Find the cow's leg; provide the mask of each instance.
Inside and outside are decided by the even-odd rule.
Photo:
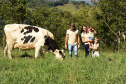
[[[43,59],[44,57],[44,55],[43,48],[40,49],[40,54]]]
[[[19,54],[22,55],[22,52],[20,48],[19,49]]]
[[[44,37],[42,37],[35,46],[35,59],[37,59],[41,48],[43,47],[45,42]]]
[[[40,53],[40,54],[42,58],[44,58],[44,54],[41,50]]]
[[[35,48],[35,59],[37,59],[39,54],[40,48],[42,47],[38,46],[36,47]]]
[[[4,57],[6,57],[7,53],[7,47],[8,49],[7,45],[7,43],[4,49]]]
[[[9,59],[12,59],[11,53],[12,49],[12,45],[9,45],[8,48],[8,53]]]
[[[8,46],[7,52],[10,60],[11,58],[12,60],[11,52],[13,48],[14,42],[12,40],[8,40],[7,43],[7,48]]]

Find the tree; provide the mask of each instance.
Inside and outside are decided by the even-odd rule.
[[[90,0],[94,3],[95,7],[98,5],[98,0]]]
[[[23,22],[27,17],[27,7],[26,3],[27,5],[27,0],[8,0],[10,1],[6,1],[2,2],[1,13],[2,11],[1,16],[5,17],[4,18],[4,21],[7,23],[23,23]]]
[[[125,6],[126,2],[123,1],[125,0],[110,0],[112,1],[108,0],[100,0],[99,3],[99,8],[101,9],[101,13],[97,14],[97,18],[99,19],[102,24],[107,26],[111,32],[109,32],[109,35],[112,35],[108,37],[111,37],[111,40],[112,38],[115,43],[117,40],[118,44],[118,53],[120,50],[120,45],[121,41],[120,43],[121,36],[120,38],[119,32],[124,32],[126,31],[126,27],[125,23],[126,25],[126,21],[125,18],[126,20],[125,14],[126,16],[126,8]],[[105,28],[104,26],[103,29]]]

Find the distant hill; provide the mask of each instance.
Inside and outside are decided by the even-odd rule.
[[[92,1],[90,0],[69,0],[69,2],[74,1],[84,1],[85,3],[89,3],[89,5],[93,5]]]
[[[72,2],[73,1],[78,1],[76,2],[84,1],[86,6],[88,4],[89,5],[93,5],[92,1],[90,0],[28,0],[28,6],[31,8],[36,7],[40,6],[38,7],[45,6],[55,6],[67,4]]]
[[[57,6],[55,7],[59,9],[59,10],[72,12],[73,13],[78,11],[82,9],[83,6],[79,5],[78,6],[76,5],[70,4],[66,4],[62,6]]]

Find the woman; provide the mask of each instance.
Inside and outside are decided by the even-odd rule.
[[[84,44],[85,52],[85,56],[86,58],[89,53],[88,48],[89,50],[89,42],[92,40],[89,40],[89,36],[86,25],[83,25],[81,31],[81,35],[82,41]]]

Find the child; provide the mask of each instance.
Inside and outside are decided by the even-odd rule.
[[[92,41],[88,42],[89,46],[89,52],[91,50],[90,47],[93,43],[94,38],[94,34],[98,33],[92,28],[94,27],[90,26],[90,28],[88,30],[89,36],[89,40],[90,40]]]
[[[99,38],[95,37],[94,41],[94,45],[93,43],[90,47],[92,50],[92,57],[99,57],[98,47],[99,47],[98,39]]]

